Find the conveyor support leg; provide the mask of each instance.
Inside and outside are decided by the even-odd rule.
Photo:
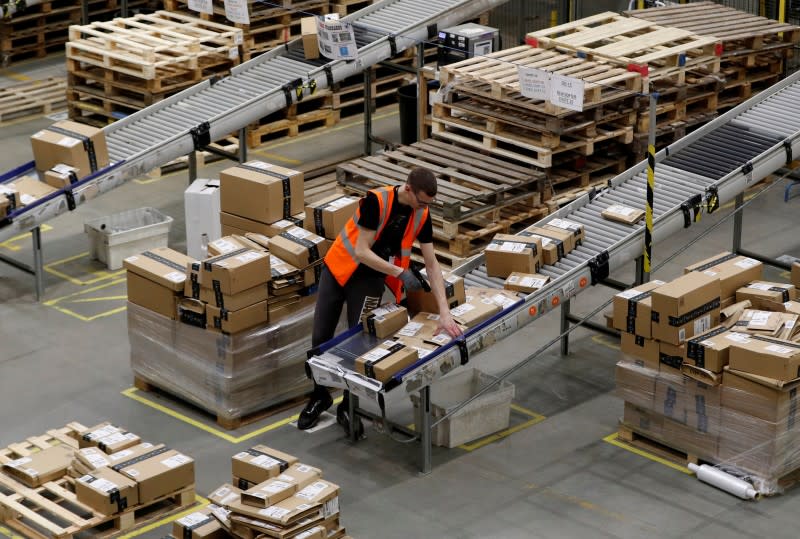
[[[735,209],[733,233],[733,242],[732,251],[738,254],[741,250],[741,240],[743,220],[743,211],[740,209],[744,201],[744,193],[741,192],[735,196]]]
[[[570,316],[570,304],[571,300],[568,299],[563,301],[562,300],[560,314],[561,312],[561,331],[562,335],[561,342],[561,355],[565,356],[569,354],[569,335],[566,333],[570,327],[569,314]]]
[[[372,89],[371,85],[372,81],[372,72],[370,68],[368,68],[363,71],[364,85],[364,155],[368,156],[372,155],[372,109],[373,105],[372,100]]]
[[[421,424],[416,426],[420,431],[421,451],[421,461],[420,466],[421,470],[421,474],[426,475],[430,473],[432,469],[432,449],[431,426],[430,403],[430,386],[426,386],[419,390],[420,400]]]
[[[33,270],[35,282],[36,300],[40,302],[44,294],[43,271],[43,258],[40,227],[37,226],[32,230],[33,252],[34,265]]]
[[[197,160],[196,153],[193,149],[187,156],[188,162],[188,170],[189,184],[193,183],[197,178]]]
[[[239,163],[243,163],[247,161],[247,129],[248,128],[244,127],[239,130],[238,139],[239,137],[239,158],[238,156]]]
[[[356,411],[358,408],[358,397],[351,392],[350,391],[348,401],[348,412],[350,420],[349,425],[349,437],[352,442],[358,442],[358,431],[357,424],[359,420],[356,415]]]

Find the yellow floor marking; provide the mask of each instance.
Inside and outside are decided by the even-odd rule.
[[[303,163],[303,161],[291,158],[286,157],[276,154],[256,149],[248,150],[248,154],[253,153],[258,155],[275,161],[280,161],[292,165],[299,165]]]
[[[538,484],[530,483],[524,487],[530,490],[538,490],[540,494],[563,501],[566,501],[586,510],[594,512],[604,516],[609,517],[622,522],[630,522],[631,520],[626,515],[613,511],[588,500],[575,496],[559,492],[549,487],[537,485]]]
[[[154,530],[160,527],[173,522],[190,514],[200,510],[210,504],[210,501],[196,494],[195,501],[200,505],[194,505],[190,508],[182,512],[166,517],[163,519],[137,529],[125,535],[119,536],[119,539],[123,539],[132,538]]]
[[[789,280],[791,277],[791,272],[787,270],[785,270],[780,273],[780,277],[784,279]]]
[[[73,302],[80,303],[87,298],[80,298],[77,300],[72,300],[72,298],[83,295],[115,285],[125,282],[126,278],[121,278],[81,291],[47,301],[43,305],[51,307],[63,313],[83,321],[88,322],[103,317],[109,316],[126,310],[125,306],[119,307],[88,317],[75,312],[68,308],[59,306],[58,304],[65,301],[69,303]],[[119,296],[108,296],[107,299],[119,299]]]
[[[511,408],[518,412],[531,417],[531,419],[523,423],[496,433],[469,444],[463,444],[459,447],[467,451],[472,451],[521,431],[543,421],[547,417],[512,403]]]
[[[0,247],[7,249],[11,251],[18,251],[22,249],[22,246],[15,244],[25,240],[30,241],[31,236],[31,232],[27,232],[8,239],[1,243],[0,242]],[[40,232],[44,233],[53,230],[53,226],[46,224],[42,224],[40,227]]]
[[[190,425],[229,442],[233,444],[237,444],[278,428],[297,420],[300,414],[296,414],[278,421],[241,436],[237,437],[211,426],[207,425],[202,422],[189,417],[173,409],[142,396],[137,388],[132,387],[122,391],[123,395]],[[339,397],[332,402],[337,405],[343,398]]]
[[[608,443],[624,449],[653,461],[664,465],[689,475],[694,475],[687,467],[679,465],[649,452],[632,446],[618,438],[618,431],[605,437],[603,440]]]
[[[20,535],[17,534],[13,531],[5,527],[0,525],[0,534],[11,539],[25,539],[24,536]]]
[[[727,209],[731,208],[735,206],[735,199],[723,205],[722,205],[720,209]],[[744,196],[743,202],[745,202],[751,199],[760,193],[758,193],[759,192],[753,193]]]
[[[0,76],[7,77],[19,81],[29,81],[33,79],[27,75],[8,70],[3,70],[0,74]]]
[[[620,350],[619,340],[613,338],[607,335],[595,335],[592,337],[592,341],[612,349],[616,350]]]
[[[108,296],[82,299],[72,300],[71,303],[87,303],[103,301],[120,300],[127,300],[127,295],[119,295],[115,296]]]
[[[53,275],[73,283],[81,286],[91,284],[108,279],[114,278],[125,274],[125,269],[115,271],[99,270],[94,270],[89,266],[86,267],[88,273],[95,276],[95,278],[86,280],[74,277],[53,268],[56,266],[62,265],[84,257],[88,258],[89,252],[88,251],[52,262],[44,266],[45,271]]]

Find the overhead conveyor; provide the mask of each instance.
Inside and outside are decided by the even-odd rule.
[[[37,296],[41,291],[41,245],[38,228],[41,224],[87,201],[155,168],[203,147],[307,96],[390,58],[398,52],[437,36],[438,28],[454,25],[484,13],[507,0],[384,0],[342,19],[353,24],[358,51],[357,60],[305,60],[301,40],[297,39],[234,68],[230,76],[215,82],[207,80],[104,128],[112,164],[67,188],[10,213],[0,224],[0,242],[29,231],[33,231],[36,268],[31,268],[0,255],[0,259],[37,276]],[[0,176],[0,185],[34,172],[34,163],[30,162]]]
[[[548,284],[466,333],[464,339],[441,347],[384,384],[355,372],[353,359],[380,343],[356,328],[323,345],[307,363],[317,383],[349,390],[357,399],[350,399],[352,418],[360,397],[374,401],[383,409],[388,392],[420,393],[422,424],[416,427],[422,442],[421,470],[427,473],[431,469],[430,384],[468,361],[471,356],[558,308],[567,313],[570,299],[593,284],[605,282],[611,272],[639,258],[643,250],[645,225],[628,225],[603,219],[601,212],[615,203],[645,209],[648,163],[642,162],[609,181],[608,189],[585,195],[534,225],[539,226],[560,219],[583,224],[586,237],[578,247],[553,265],[543,266],[539,272],[552,278]],[[722,204],[741,196],[746,188],[792,162],[800,150],[800,76],[798,72],[656,154],[654,213],[654,241],[679,233],[693,222],[695,211],[712,212]],[[502,288],[504,280],[487,276],[483,255],[477,255],[453,271],[463,277],[467,286]]]

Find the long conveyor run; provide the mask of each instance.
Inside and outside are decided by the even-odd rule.
[[[536,227],[559,218],[584,225],[585,238],[581,245],[554,265],[545,266],[539,271],[551,278],[548,284],[466,333],[463,341],[453,342],[436,350],[384,384],[354,371],[354,359],[379,343],[356,328],[325,344],[308,363],[314,378],[321,384],[350,390],[352,394],[372,400],[383,406],[387,392],[421,393],[424,410],[431,383],[469,360],[470,356],[506,337],[552,310],[625,264],[637,259],[643,252],[644,225],[627,225],[602,219],[601,212],[610,205],[616,204],[645,209],[647,164],[642,162],[609,181],[609,188],[595,195],[585,195],[539,222]],[[794,160],[800,148],[800,76],[798,72],[656,154],[654,213],[654,241],[678,233],[691,223],[695,211],[711,211],[740,194],[748,187]],[[477,255],[455,270],[471,286],[502,288],[504,280],[487,276],[482,254]],[[423,430],[423,471],[430,470],[430,433]]]

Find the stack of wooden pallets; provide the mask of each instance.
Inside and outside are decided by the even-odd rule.
[[[508,159],[543,171],[548,175],[541,192],[543,203],[554,199],[563,203],[624,170],[627,158],[627,145],[632,140],[636,114],[637,97],[641,89],[641,77],[639,73],[550,50],[544,50],[525,45],[443,67],[440,76],[442,86],[448,88],[441,102],[433,104],[432,131],[435,138],[482,150],[502,159]],[[518,71],[520,66],[545,70],[557,74],[570,76],[584,81],[584,111],[578,112],[558,107],[547,101],[526,97],[521,93]]]
[[[0,18],[0,62],[4,68],[14,62],[31,58],[39,58],[51,53],[60,51],[67,40],[69,25],[80,23],[81,13],[81,0],[50,0],[17,10],[11,16]]]
[[[338,14],[340,17],[344,17],[373,4],[377,1],[375,0],[334,0],[330,2],[330,13]]]
[[[68,101],[70,118],[88,123],[101,124],[126,116],[208,78],[227,75],[230,69],[241,62],[242,30],[180,14],[160,11],[150,15],[142,15],[70,28],[70,39],[66,50],[68,74]]]
[[[52,77],[48,79],[24,82],[0,89],[0,125],[13,121],[17,121],[49,114],[66,109],[66,79],[62,77]]]

